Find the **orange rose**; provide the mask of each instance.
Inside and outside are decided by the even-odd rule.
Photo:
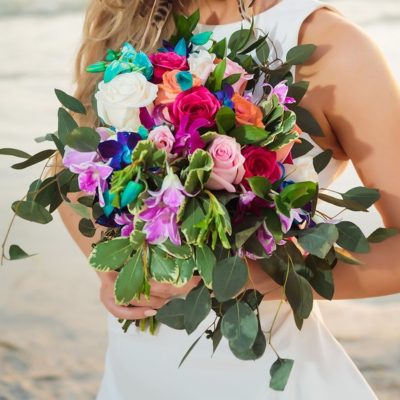
[[[264,129],[264,125],[262,121],[263,115],[261,109],[240,95],[235,93],[232,98],[233,103],[236,114],[236,120],[238,124],[243,125],[251,125],[259,127]]]
[[[292,149],[293,145],[297,142],[301,142],[301,139],[297,138],[276,151],[277,155],[277,159],[279,163],[285,161],[289,154]],[[296,124],[292,131],[296,131],[300,136],[302,133],[302,131],[300,127]]]
[[[178,70],[171,70],[173,71],[168,71],[163,74],[163,82],[158,85],[159,87],[158,95],[155,101],[156,105],[161,104],[165,105],[174,102],[176,98],[182,91],[176,79],[176,75],[182,71]],[[193,76],[193,86],[201,86],[201,80],[195,76]]]

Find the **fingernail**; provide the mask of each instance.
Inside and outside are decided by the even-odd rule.
[[[147,317],[151,317],[156,315],[157,313],[157,311],[155,310],[146,310],[144,313],[145,316]]]

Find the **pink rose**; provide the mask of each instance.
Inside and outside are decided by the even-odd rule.
[[[245,159],[241,153],[241,148],[234,138],[223,135],[217,135],[209,147],[208,150],[214,162],[214,166],[210,177],[206,184],[206,188],[213,190],[220,190],[224,189],[229,192],[236,192],[235,188],[232,184],[237,184],[242,181],[245,171],[243,164],[244,164]]]
[[[183,71],[188,69],[187,57],[181,56],[174,52],[159,52],[161,53],[150,54],[150,60],[154,67],[154,71],[153,80],[156,83],[161,83],[165,72],[173,70],[178,70]]]
[[[252,79],[254,75],[250,74],[247,73],[247,72],[242,66],[228,58],[226,59],[227,63],[224,78],[236,74],[240,74],[241,76],[238,81],[234,84],[232,86],[235,92],[243,93],[241,92],[243,92],[248,81]]]
[[[151,130],[149,134],[148,139],[154,143],[159,150],[165,150],[169,154],[171,153],[173,146],[175,142],[175,139],[169,127],[165,125],[155,127],[153,130]]]
[[[201,86],[199,87],[194,87],[181,93],[176,97],[175,102],[170,104],[169,109],[169,114],[171,121],[175,126],[179,126],[181,121],[184,116],[188,116],[188,124],[189,124],[196,120],[203,119],[207,123],[203,125],[209,127],[213,125],[215,120],[215,116],[221,105],[217,99],[209,90]]]

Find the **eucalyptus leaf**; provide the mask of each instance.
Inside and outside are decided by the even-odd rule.
[[[85,237],[89,237],[90,238],[94,236],[96,232],[96,229],[91,219],[88,219],[84,218],[80,220],[79,225],[79,230]]]
[[[8,155],[20,158],[24,158],[27,159],[31,157],[31,155],[21,150],[12,148],[0,148],[0,155]]]
[[[72,111],[77,113],[86,114],[86,112],[85,108],[81,102],[77,99],[69,95],[63,91],[58,89],[55,89],[55,93],[58,99],[63,106]]]
[[[339,237],[337,241],[338,245],[347,250],[358,253],[367,253],[371,250],[368,241],[359,227],[353,223],[349,221],[343,221],[336,224],[336,226],[339,232]]]
[[[67,136],[75,129],[79,127],[74,118],[62,107],[58,109],[58,136],[61,142],[65,145]]]
[[[73,131],[66,135],[65,144],[78,151],[85,152],[92,152],[96,151],[98,146],[100,142],[100,137],[98,133],[94,129],[87,127],[81,127],[73,129]]]
[[[363,262],[357,259],[350,253],[345,250],[338,247],[335,247],[335,254],[338,260],[346,264],[353,265],[363,265]]]
[[[313,306],[313,297],[312,288],[310,284],[304,277],[297,273],[291,268],[289,272],[287,281],[285,289],[285,293],[289,303],[294,312],[299,318],[304,319],[308,318],[312,310]]]
[[[321,172],[327,167],[333,156],[333,151],[329,149],[327,149],[319,154],[313,158],[313,163],[315,171],[319,174]]]
[[[299,81],[289,86],[288,96],[293,98],[295,99],[297,104],[299,104],[306,93],[309,87],[309,82],[305,81]]]
[[[294,144],[291,151],[292,157],[295,159],[300,157],[306,154],[311,151],[314,147],[311,143],[303,138],[302,137],[300,142]]]
[[[278,358],[271,367],[270,372],[271,379],[270,384],[270,388],[277,391],[284,391],[287,384],[294,364],[294,360],[288,359]]]
[[[301,107],[297,106],[292,108],[296,115],[298,124],[303,131],[307,133],[311,136],[321,137],[325,136],[321,128],[318,123],[309,111]]]
[[[181,360],[179,364],[178,368],[182,365],[192,351],[198,343],[199,342],[203,335],[203,334],[199,336],[195,341],[189,348]]]
[[[177,298],[173,299],[159,309],[155,317],[157,321],[177,330],[184,330],[184,314],[185,300],[183,299]]]
[[[213,288],[215,296],[219,301],[226,301],[235,296],[246,283],[248,278],[248,270],[244,260],[236,256],[218,262],[214,268],[213,273]]]
[[[399,230],[395,228],[378,228],[368,237],[368,241],[371,243],[379,243],[391,237],[395,236],[399,234]]]
[[[235,349],[236,352],[241,352],[251,348],[255,342],[258,332],[258,322],[257,317],[249,305],[240,301],[238,301],[229,308],[222,318],[221,331],[224,337],[228,339],[230,347]]]
[[[312,44],[305,44],[303,45],[295,46],[288,51],[286,58],[286,62],[289,64],[293,65],[297,65],[304,64],[312,55],[315,51],[316,50],[316,46]]]
[[[193,333],[202,321],[207,317],[211,310],[211,299],[209,291],[205,285],[201,284],[190,291],[186,298],[184,309],[184,323],[186,331],[189,334]]]
[[[17,245],[11,245],[9,249],[9,256],[10,260],[14,261],[15,260],[19,260],[31,257],[37,254],[33,254],[31,255],[25,252],[22,248]]]
[[[341,199],[328,195],[324,193],[319,193],[318,195],[319,199],[339,207],[347,208],[348,210],[355,211],[359,211],[368,212],[367,208],[361,204],[360,204],[355,201],[347,199],[345,200]]]
[[[343,199],[353,201],[358,203],[362,205],[367,208],[371,207],[375,203],[380,199],[380,193],[378,189],[362,187],[356,187],[342,194]]]
[[[45,160],[52,156],[55,152],[55,150],[53,149],[49,149],[40,152],[32,156],[24,161],[23,162],[12,165],[12,168],[18,170],[23,169],[36,164]]]
[[[233,354],[239,359],[244,361],[248,361],[250,360],[254,361],[260,358],[264,355],[266,349],[267,343],[266,337],[262,330],[260,326],[255,340],[251,348],[245,350],[235,347],[230,341],[229,344],[230,348]]]
[[[33,201],[17,201],[12,204],[12,209],[15,213],[17,215],[21,218],[29,221],[38,223],[42,224],[46,224],[54,220],[49,211],[47,211],[44,207],[37,203]]]

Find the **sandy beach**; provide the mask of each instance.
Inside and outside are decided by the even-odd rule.
[[[26,251],[39,254],[27,260],[6,264],[0,268],[0,400],[88,400],[94,398],[100,381],[107,338],[106,325],[106,314],[98,299],[98,279],[65,230],[57,214],[51,225],[41,226],[18,220],[12,231],[10,243],[20,244]],[[56,115],[58,104],[53,92],[55,87],[71,92],[71,75],[74,57],[78,46],[83,14],[81,10],[83,1],[67,0],[18,1],[0,0],[0,46],[3,56],[0,66],[0,147],[17,147],[33,153],[46,148],[43,144],[36,144],[33,139],[56,129]],[[351,301],[320,302],[326,323],[351,356],[381,400],[399,400],[400,393],[400,295],[383,298]],[[383,0],[379,2],[363,0],[334,0],[330,2],[365,29],[381,47],[396,75],[400,80],[400,55],[396,38],[400,38],[400,4],[398,0]],[[3,238],[12,215],[10,204],[23,195],[23,191],[39,172],[40,168],[34,168],[25,174],[11,169],[12,159],[1,156],[0,161],[0,184],[2,195],[0,199],[0,237]],[[334,187],[343,189],[357,186],[359,182],[351,166],[335,183]],[[381,223],[376,211],[366,216],[362,215],[351,217],[369,232]]]

